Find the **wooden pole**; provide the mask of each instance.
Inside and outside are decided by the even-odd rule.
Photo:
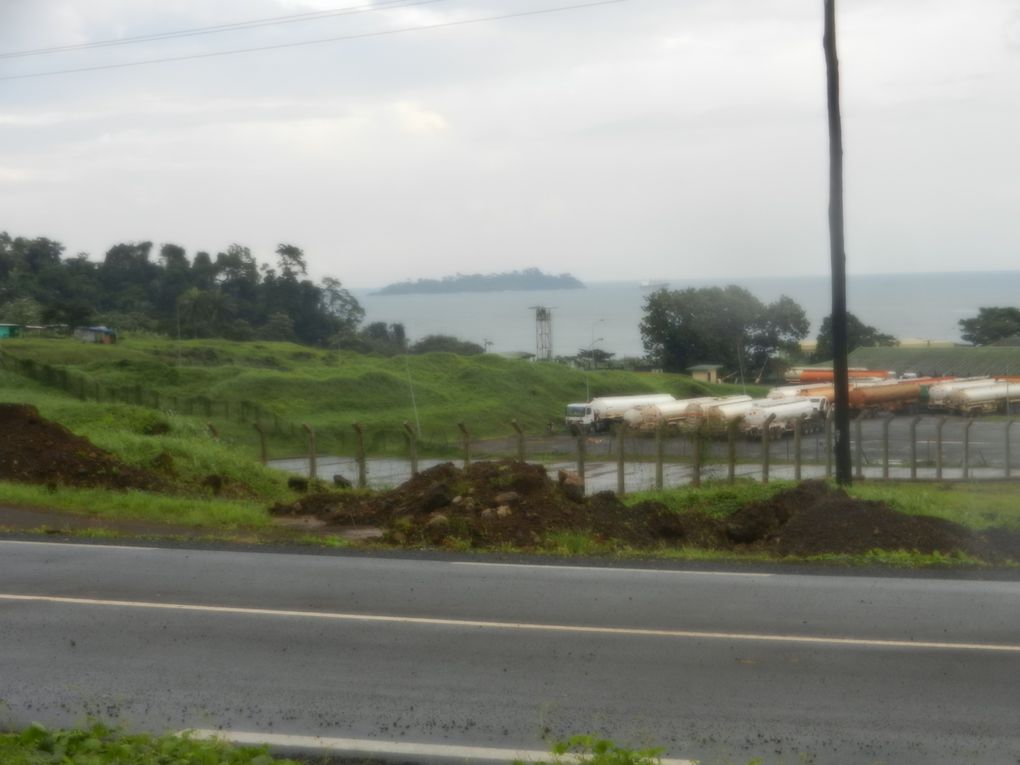
[[[586,484],[585,477],[586,467],[585,463],[586,459],[586,436],[581,432],[577,437],[577,472],[582,488],[582,493],[585,489]]]
[[[525,446],[525,438],[523,430],[516,419],[512,419],[510,423],[515,431],[517,444],[517,460],[522,463],[526,461]]]
[[[267,449],[265,432],[259,423],[254,423],[253,426],[259,436],[260,450],[260,460],[263,465],[267,464]]]
[[[941,481],[943,477],[943,428],[946,422],[946,417],[940,417],[936,426],[936,479]]]
[[[910,479],[913,481],[917,479],[917,441],[916,437],[917,425],[923,419],[919,416],[914,416],[911,422],[910,429]]]
[[[728,483],[732,484],[736,481],[737,441],[737,436],[738,422],[734,420],[728,424],[727,430],[728,452],[727,456],[728,460]]]
[[[840,90],[835,18],[835,0],[824,0],[824,25],[823,46],[826,60],[830,169],[830,191],[829,214],[832,303],[831,321],[832,330],[835,406],[835,459],[837,484],[847,486],[852,483],[851,467],[847,313],[846,306],[846,263],[844,231],[843,172],[843,148],[840,106]]]
[[[408,421],[404,421],[403,426],[407,437],[412,476],[417,475],[419,471],[418,466],[417,439],[417,435],[414,429]]]
[[[358,488],[367,488],[367,465],[365,448],[364,443],[364,433],[362,425],[357,422],[353,422],[352,427],[355,432],[356,460],[358,473],[357,482]]]
[[[627,427],[625,422],[620,424],[618,431],[617,444],[617,495],[622,498],[625,494],[625,436]]]
[[[663,474],[664,452],[664,426],[661,422],[656,426],[655,437],[655,453],[656,457],[655,478],[655,488],[660,492],[663,488]]]
[[[317,477],[317,462],[316,447],[315,430],[306,424],[302,424],[302,429],[306,431],[307,436],[309,464],[309,478],[314,479]]]
[[[761,443],[762,453],[761,457],[762,461],[762,483],[769,484],[770,476],[771,436],[771,425],[777,415],[771,414],[766,419],[763,425],[762,432]]]
[[[468,430],[463,422],[459,422],[457,426],[461,433],[462,437],[462,443],[464,456],[463,461],[463,466],[465,470],[470,467],[470,438]]]

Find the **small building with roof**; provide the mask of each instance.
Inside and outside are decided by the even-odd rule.
[[[719,382],[719,377],[718,370],[723,366],[719,364],[701,364],[689,367],[686,369],[694,380],[710,383],[715,383]]]
[[[86,343],[107,344],[114,344],[117,340],[117,335],[116,331],[104,326],[96,326],[92,327],[79,327],[75,329],[73,334],[74,338]]]
[[[0,325],[0,340],[5,339],[10,339],[19,337],[22,335],[23,329],[22,325],[16,324],[8,324],[4,323]]]

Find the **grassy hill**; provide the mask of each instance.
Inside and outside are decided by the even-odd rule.
[[[287,343],[131,339],[114,346],[100,346],[59,339],[20,339],[2,344],[8,365],[86,400],[120,400],[178,414],[192,414],[214,423],[223,436],[254,450],[255,436],[250,423],[257,418],[270,433],[271,446],[276,453],[299,450],[304,439],[299,426],[306,423],[317,430],[322,448],[350,448],[353,421],[364,424],[370,447],[377,451],[403,448],[402,422],[419,423],[424,443],[437,447],[458,442],[457,422],[464,422],[474,437],[507,436],[514,418],[530,433],[544,432],[550,423],[560,429],[565,404],[585,400],[587,382],[592,396],[663,392],[679,397],[733,393],[739,386],[707,385],[679,375],[608,371],[586,372],[555,364],[542,364],[490,355],[464,357],[446,354],[383,358],[344,352],[316,350]]]

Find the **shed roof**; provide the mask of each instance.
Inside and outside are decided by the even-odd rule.
[[[723,364],[700,364],[696,365],[687,367],[687,371],[709,371],[718,369],[722,368]]]

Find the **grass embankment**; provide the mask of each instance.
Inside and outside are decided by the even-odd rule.
[[[228,441],[214,439],[200,419],[161,412],[127,404],[82,401],[0,369],[0,402],[32,404],[43,417],[57,422],[135,467],[151,469],[158,465],[171,465],[178,491],[171,495],[140,491],[123,491],[95,488],[55,487],[0,481],[0,501],[23,506],[51,508],[106,517],[207,528],[211,531],[244,528],[259,529],[269,525],[267,503],[295,499],[282,473],[264,468]],[[224,479],[220,497],[216,496],[204,482],[212,474]]]
[[[531,434],[547,432],[549,422],[560,429],[565,403],[584,400],[588,385],[593,395],[665,392],[677,397],[739,393],[738,386],[702,384],[682,375],[597,370],[591,373],[555,364],[541,364],[489,355],[467,357],[445,354],[387,358],[312,349],[287,343],[241,343],[211,340],[177,341],[154,339],[128,339],[115,346],[86,345],[76,341],[32,338],[5,342],[2,349],[13,356],[68,371],[125,397],[140,393],[147,402],[158,392],[164,410],[176,400],[177,411],[207,411],[196,399],[213,401],[210,417],[222,434],[255,453],[256,438],[242,405],[258,404],[263,410],[271,451],[278,455],[302,450],[304,435],[292,426],[306,423],[317,429],[321,451],[351,450],[354,420],[365,425],[367,446],[372,453],[404,449],[403,422],[419,423],[425,447],[460,443],[457,423],[464,422],[475,439],[511,435],[510,420],[515,419]]]

